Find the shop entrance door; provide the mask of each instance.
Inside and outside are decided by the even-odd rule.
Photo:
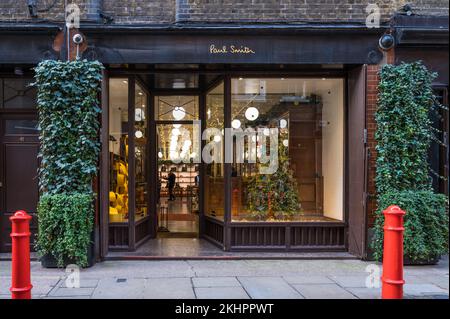
[[[156,137],[156,167],[157,185],[156,189],[157,221],[157,238],[195,238],[199,237],[200,201],[200,164],[197,160],[199,153],[200,142],[199,137],[200,125],[198,119],[198,96],[157,96],[155,99]]]

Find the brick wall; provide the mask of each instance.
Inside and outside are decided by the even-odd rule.
[[[368,192],[369,196],[367,204],[368,218],[368,223],[369,227],[373,226],[374,220],[374,213],[377,208],[376,197],[376,187],[375,183],[376,169],[376,158],[377,154],[375,149],[376,145],[375,134],[376,129],[375,114],[377,107],[378,92],[379,74],[378,74],[381,68],[384,63],[393,64],[395,60],[395,50],[391,50],[386,53],[383,63],[379,65],[367,65],[367,77],[366,100],[366,112],[367,134],[367,139],[370,156],[368,162]]]
[[[102,8],[103,12],[113,17],[116,23],[138,23],[161,24],[177,22],[288,22],[306,21],[317,22],[350,21],[365,21],[366,15],[365,9],[368,3],[375,3],[379,5],[384,20],[389,19],[393,12],[407,2],[413,4],[414,11],[420,14],[443,15],[448,15],[449,0],[120,0],[72,0],[82,9],[82,19],[86,18],[90,2],[102,1]],[[26,0],[0,0],[0,21],[25,21],[30,20],[27,7]],[[56,6],[48,12],[39,13],[38,21],[61,21],[63,16],[63,0],[58,0]],[[38,0],[40,10],[53,0]]]

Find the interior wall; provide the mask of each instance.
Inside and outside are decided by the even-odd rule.
[[[343,212],[344,184],[344,125],[344,80],[335,80],[336,84],[328,91],[322,92],[323,104],[323,111],[322,115],[323,121],[322,133],[323,137],[322,142],[322,166],[324,189],[324,216],[335,219],[342,220],[344,216]]]

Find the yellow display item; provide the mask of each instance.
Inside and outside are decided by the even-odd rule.
[[[115,203],[117,198],[116,195],[117,194],[111,191],[109,193],[109,199],[110,203]]]
[[[118,173],[117,176],[117,184],[119,187],[123,187],[125,185],[126,181],[126,176],[123,174]]]
[[[119,165],[119,173],[124,175],[127,176],[128,176],[128,165],[121,163]]]
[[[124,195],[120,194],[117,194],[117,205],[124,206]]]
[[[124,215],[117,210],[119,209],[110,206],[109,209],[109,221],[113,223],[123,222],[124,220]]]

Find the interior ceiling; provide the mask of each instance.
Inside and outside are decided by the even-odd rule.
[[[311,78],[306,79],[296,78],[288,78],[284,79],[280,78],[236,78],[232,80],[232,87],[233,97],[232,99],[233,107],[240,108],[250,104],[259,108],[262,113],[268,111],[272,105],[279,104],[281,96],[311,96],[312,94],[322,96],[336,89],[343,89],[343,79]],[[114,78],[110,80],[110,103],[112,108],[117,108],[126,109],[128,101],[128,84],[125,79]],[[175,105],[186,102],[194,97],[167,96],[163,98],[167,103]],[[208,93],[211,95],[217,95],[217,99],[223,100],[223,83]],[[198,103],[196,97],[192,107],[196,108]],[[167,108],[164,104],[160,106],[164,109]],[[214,101],[220,104],[220,100]],[[188,110],[192,106],[187,106]]]

